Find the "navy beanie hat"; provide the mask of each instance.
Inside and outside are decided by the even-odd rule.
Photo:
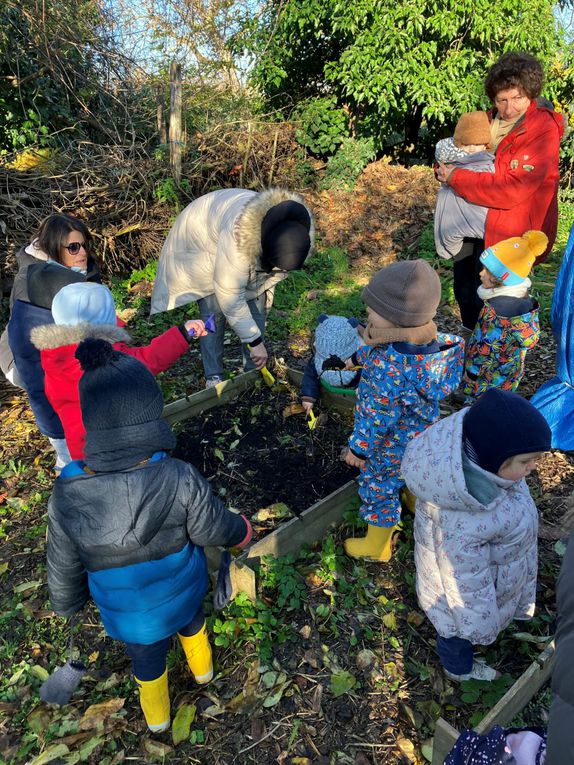
[[[261,260],[262,268],[267,271],[277,268],[281,270],[288,271],[300,269],[308,256],[311,246],[310,232],[311,228],[311,218],[306,206],[296,201],[288,200],[271,207],[264,217],[261,226],[261,245],[262,251]]]
[[[80,402],[83,422],[86,430],[85,461],[89,468],[96,472],[106,472],[127,469],[150,458],[158,451],[169,451],[175,447],[175,436],[165,421],[161,419],[163,408],[163,399],[161,391],[153,375],[141,362],[130,356],[117,351],[105,339],[87,338],[78,345],[75,355],[84,371],[79,383]]]
[[[505,461],[516,455],[548,451],[551,446],[551,431],[545,419],[531,403],[516,393],[495,388],[487,391],[474,403],[466,413],[463,420],[463,439],[465,450],[470,458],[486,471],[496,474]]]
[[[105,340],[94,338],[87,338],[79,344],[75,354],[84,371],[79,383],[82,417],[86,431],[96,431],[143,424],[161,418],[164,404],[161,391],[152,373],[140,362],[136,359],[113,349],[112,345]]]

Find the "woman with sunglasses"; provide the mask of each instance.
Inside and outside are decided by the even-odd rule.
[[[57,454],[56,470],[70,460],[60,420],[45,396],[44,387],[44,373],[42,369],[39,352],[31,342],[30,333],[34,327],[53,323],[51,312],[52,299],[61,288],[72,283],[90,281],[101,282],[100,272],[97,264],[90,254],[91,234],[83,222],[71,216],[57,213],[50,215],[42,221],[36,234],[31,243],[23,247],[16,255],[19,269],[15,277],[10,299],[10,320],[0,339],[0,367],[9,382],[26,390],[39,429],[50,441]],[[34,293],[34,302],[30,298],[30,293]]]

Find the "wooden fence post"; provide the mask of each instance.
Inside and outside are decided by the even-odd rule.
[[[156,90],[156,121],[160,144],[167,144],[167,133],[165,117],[164,96],[163,85],[157,85]]]
[[[170,67],[170,111],[169,132],[170,154],[170,163],[172,174],[178,186],[181,180],[182,152],[182,84],[181,65],[172,60]]]

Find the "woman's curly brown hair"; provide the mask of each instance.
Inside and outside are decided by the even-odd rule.
[[[528,53],[506,53],[500,57],[491,68],[485,80],[485,91],[492,102],[500,91],[515,88],[520,89],[529,99],[535,99],[540,95],[544,82],[544,74],[541,64],[538,59]]]

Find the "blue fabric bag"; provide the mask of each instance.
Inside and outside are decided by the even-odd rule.
[[[532,397],[531,402],[542,414],[550,426],[552,433],[552,447],[566,451],[574,449],[574,225],[573,223],[554,290],[551,314],[552,326],[557,348],[556,375],[553,379],[543,385]]]

